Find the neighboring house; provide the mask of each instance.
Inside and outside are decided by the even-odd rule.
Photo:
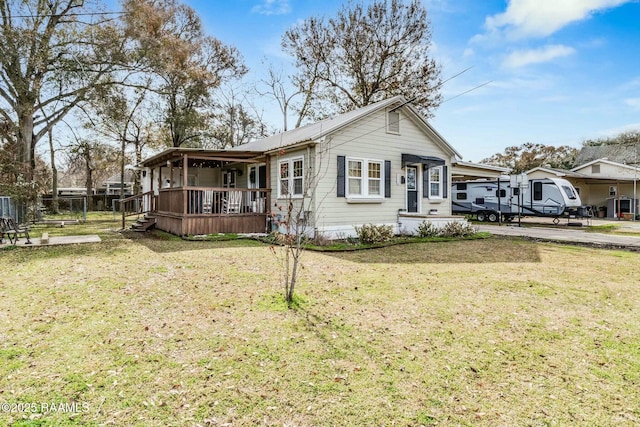
[[[436,224],[462,220],[451,216],[450,189],[452,166],[459,161],[460,154],[438,134],[412,105],[401,97],[395,97],[335,117],[226,150],[170,149],[140,163],[146,170],[143,180],[146,209],[156,208],[157,227],[178,235],[226,232],[264,232],[275,226],[269,219],[283,215],[289,200],[305,202],[303,216],[309,233],[334,238],[353,236],[357,225],[368,224],[391,225],[397,233],[415,230],[416,225],[427,219]]]
[[[541,167],[534,168],[526,173],[530,178],[555,177],[562,177],[571,182],[579,193],[583,204],[592,206],[599,217],[619,218],[627,214],[633,215],[638,213],[637,193],[637,182],[640,177],[640,168],[600,158],[590,161],[570,170],[565,170]]]
[[[462,181],[474,179],[497,179],[501,176],[508,174],[509,168],[498,166],[474,163],[470,162],[465,162],[456,159],[453,164],[452,171],[452,181]]]

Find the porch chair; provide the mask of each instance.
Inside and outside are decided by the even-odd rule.
[[[241,213],[242,197],[242,191],[228,191],[227,196],[223,201],[224,213],[228,214],[231,213]]]
[[[23,236],[27,239],[25,244],[29,245],[32,244],[29,234],[29,228],[25,226],[18,226],[15,221],[12,217],[3,217],[2,220],[2,230],[3,228],[2,234],[8,236],[11,244],[15,244],[21,234]]]
[[[206,190],[203,192],[202,213],[207,214],[211,214],[212,212],[213,200],[213,191],[211,190]]]

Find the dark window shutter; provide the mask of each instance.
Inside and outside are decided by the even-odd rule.
[[[385,185],[385,198],[390,198],[391,196],[391,161],[386,160],[384,165]]]
[[[449,188],[448,179],[448,168],[445,164],[442,169],[443,176],[442,177],[442,183],[443,187],[442,192],[442,197],[446,199],[447,197],[448,199],[448,186]]]
[[[429,168],[424,167],[423,172],[423,198],[429,198]]]
[[[337,156],[337,197],[345,197],[345,156]]]

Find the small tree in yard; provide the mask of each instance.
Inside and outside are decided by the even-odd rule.
[[[295,303],[294,295],[295,289],[300,267],[300,261],[303,251],[303,243],[305,239],[305,221],[299,218],[300,208],[296,208],[296,204],[290,196],[282,212],[282,205],[274,204],[283,214],[273,212],[271,215],[274,222],[282,232],[279,231],[275,233],[276,242],[280,245],[281,249],[279,252],[274,245],[269,248],[277,258],[280,264],[281,272],[281,278],[287,304],[291,308]],[[304,205],[304,201],[301,201],[300,206]]]
[[[271,246],[270,249],[277,259],[281,270],[281,278],[287,304],[290,308],[295,305],[295,290],[299,273],[302,268],[300,262],[304,249],[304,245],[309,239],[308,231],[310,207],[315,196],[318,174],[323,169],[320,161],[315,165],[319,167],[315,172],[311,165],[315,164],[313,156],[308,156],[302,160],[294,159],[287,161],[279,161],[286,150],[281,150],[276,163],[279,165],[278,176],[281,199],[285,199],[283,203],[274,202],[270,216],[273,224],[279,228],[273,234],[276,245]],[[319,159],[322,159],[322,150],[319,154]]]

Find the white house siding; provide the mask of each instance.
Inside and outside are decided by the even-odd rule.
[[[278,165],[282,161],[296,159],[302,157],[305,171],[303,186],[308,191],[308,197],[294,197],[291,199],[294,204],[293,212],[301,214],[297,217],[307,223],[300,222],[301,225],[308,227],[307,233],[312,235],[313,223],[313,215],[302,216],[304,212],[312,210],[313,196],[313,168],[313,149],[305,147],[304,148],[284,149],[280,153],[270,156],[270,164],[271,204],[266,211],[274,214],[276,221],[281,218],[285,218],[287,213],[289,198],[286,197],[282,198],[278,197],[279,193],[279,176],[280,170]],[[279,227],[280,231],[285,231],[283,227]],[[304,201],[304,208],[300,205]]]
[[[633,179],[636,173],[632,167],[626,167],[605,162],[598,162],[594,164],[600,167],[600,172],[593,173],[592,165],[585,165],[584,167],[577,169],[573,171],[596,178],[601,179],[614,178],[622,178]]]
[[[316,167],[320,178],[316,189],[314,202],[315,224],[319,232],[334,237],[354,235],[354,226],[365,224],[391,224],[397,232],[398,211],[406,209],[406,186],[398,181],[398,176],[404,176],[401,159],[402,153],[437,157],[445,160],[449,173],[447,181],[450,185],[451,155],[430,140],[422,130],[401,111],[400,126],[400,134],[386,133],[386,111],[379,111],[326,138],[321,149],[327,153],[317,154]],[[391,197],[375,203],[350,203],[346,197],[337,197],[337,156],[362,158],[372,160],[391,161]],[[425,214],[435,209],[438,214],[449,216],[451,212],[450,197],[450,190],[447,188],[448,198],[436,201],[422,198],[422,167],[419,166],[419,190],[420,213]]]

